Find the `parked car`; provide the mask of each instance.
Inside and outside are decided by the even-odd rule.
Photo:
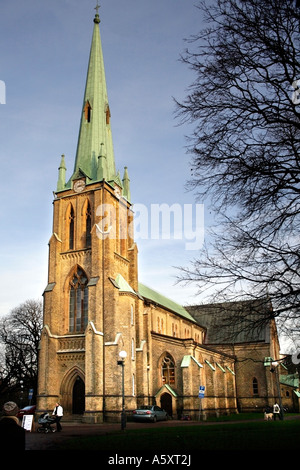
[[[133,419],[137,421],[147,420],[148,421],[155,422],[161,420],[167,420],[167,416],[168,416],[166,411],[155,405],[151,406],[152,405],[142,405],[137,409],[133,411]]]
[[[35,415],[36,405],[29,405],[25,407],[21,409],[20,409],[17,415],[18,418],[21,419],[22,419],[24,415]]]

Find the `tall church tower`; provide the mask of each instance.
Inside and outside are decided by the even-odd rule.
[[[133,237],[133,215],[131,209],[129,180],[126,166],[123,178],[116,172],[110,122],[111,116],[107,93],[99,25],[98,6],[95,18],[81,117],[76,157],[72,176],[67,181],[64,156],[62,156],[53,206],[53,232],[49,242],[49,259],[48,284],[44,292],[44,325],[42,333],[39,359],[38,410],[52,410],[57,400],[62,403],[66,414],[82,414],[87,422],[97,422],[116,417],[121,409],[121,368],[117,366],[119,352],[124,349],[130,358],[126,363],[125,395],[130,398],[131,407],[135,406],[135,382],[137,363],[134,359],[137,342],[140,341],[138,303],[137,249]]]
[[[177,417],[184,415],[199,416],[199,384],[205,387],[206,393],[202,408],[206,413],[235,411],[237,406],[235,390],[234,356],[203,344],[208,330],[202,326],[203,316],[197,321],[188,310],[155,291],[138,282],[137,249],[134,239],[133,220],[127,167],[122,178],[116,170],[110,121],[111,116],[107,93],[99,26],[100,21],[97,6],[92,39],[74,168],[70,178],[66,179],[66,169],[64,155],[61,160],[53,205],[53,229],[49,244],[48,283],[44,292],[44,314],[39,356],[37,404],[37,412],[52,411],[57,401],[63,406],[65,415],[80,414],[85,422],[94,423],[120,420],[124,397],[125,411],[129,412],[141,405],[155,404],[165,409],[170,416]],[[126,351],[125,363],[120,361],[120,353]],[[266,356],[272,355],[268,350]]]

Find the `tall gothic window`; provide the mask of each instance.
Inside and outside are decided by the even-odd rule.
[[[91,212],[90,203],[88,202],[85,215],[86,235],[86,247],[90,247],[91,245]]]
[[[162,380],[163,384],[174,384],[175,382],[175,367],[174,360],[168,355],[167,355],[163,358],[162,363],[161,371],[162,375]]]
[[[81,268],[78,268],[74,274],[70,282],[69,301],[69,332],[79,332],[84,330],[87,324],[88,318],[88,288],[87,286],[88,280],[84,272]]]
[[[70,250],[74,249],[74,238],[75,220],[75,215],[74,211],[73,206],[71,206],[69,218],[69,248]]]
[[[258,391],[258,382],[256,378],[253,378],[252,384],[253,394],[255,396],[257,396],[259,394]]]

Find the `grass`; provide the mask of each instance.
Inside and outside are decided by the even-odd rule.
[[[238,414],[222,415],[218,417],[210,416],[207,418],[207,422],[222,422],[235,421],[233,422],[240,421],[246,421],[257,420],[262,419],[263,414],[261,413],[240,413]]]
[[[128,452],[132,451],[139,452],[151,451],[166,453],[182,453],[196,451],[209,451],[216,450],[220,451],[269,450],[292,450],[296,451],[299,446],[300,430],[300,420],[289,420],[291,421],[260,422],[234,423],[198,424],[187,426],[163,428],[151,428],[151,424],[147,429],[121,431],[97,436],[74,438],[60,444],[59,450],[84,450],[112,452]]]

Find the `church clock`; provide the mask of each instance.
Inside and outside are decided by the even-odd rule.
[[[74,191],[78,193],[83,191],[85,188],[85,182],[83,180],[79,180],[75,182],[73,186]]]

